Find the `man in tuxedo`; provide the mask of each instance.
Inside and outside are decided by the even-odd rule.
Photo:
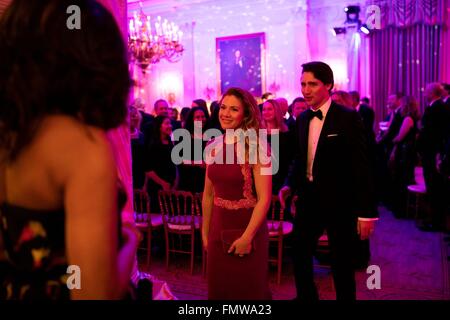
[[[140,130],[142,133],[144,130],[144,129],[148,123],[150,123],[154,120],[154,116],[149,114],[145,112],[145,105],[141,99],[139,98],[138,98],[133,102],[132,107],[135,107],[139,112],[141,116]]]
[[[358,112],[361,117],[365,130],[368,146],[369,156],[369,160],[371,163],[373,174],[376,170],[376,146],[374,130],[373,130],[375,114],[372,108],[370,108],[367,104],[360,102],[360,96],[359,92],[355,91],[350,91],[349,93],[352,99],[352,105],[354,109]],[[370,258],[370,244],[369,240],[361,240],[357,241],[356,247],[355,267],[359,269],[363,269],[367,268]],[[376,182],[374,177],[374,182],[376,187]],[[378,200],[378,197],[375,198]]]
[[[152,121],[147,122],[143,128],[142,129],[143,134],[144,132],[145,140],[145,145],[149,145],[151,142],[152,133],[153,129],[154,118],[158,116],[169,116],[169,105],[167,101],[163,99],[159,99],[155,101],[154,106],[154,111],[155,115],[152,120]],[[171,119],[172,129],[173,131],[181,127],[181,123],[182,122]]]
[[[353,104],[353,106],[355,109],[360,115],[362,119],[364,127],[365,127],[366,131],[369,136],[374,138],[374,134],[373,130],[375,115],[374,111],[367,105],[363,103],[360,103],[360,96],[359,92],[355,91],[348,92],[352,98]]]
[[[448,178],[449,179],[446,179],[448,192],[450,192],[450,136],[446,140],[444,150],[442,155],[441,153],[441,164],[440,169],[441,167],[441,173],[445,174]],[[450,84],[446,83],[442,83],[442,86],[444,90],[444,95],[442,98],[443,101],[446,105],[449,110],[450,108]],[[448,214],[450,214],[450,207],[449,210]]]
[[[381,133],[377,139],[377,143],[387,149],[392,149],[392,140],[397,136],[401,126],[403,120],[399,111],[401,104],[401,100],[404,96],[403,93],[398,93],[394,94],[390,94],[388,97],[388,101],[387,104],[388,114],[385,120],[388,122],[388,129],[384,132]]]
[[[288,110],[290,117],[287,119],[286,124],[288,125],[289,131],[293,132],[294,131],[295,131],[296,120],[300,114],[304,111],[308,109],[306,102],[303,97],[298,97],[293,100],[293,101]]]
[[[422,128],[419,134],[418,141],[418,150],[421,155],[424,174],[425,182],[430,203],[431,215],[428,220],[419,228],[424,231],[443,231],[445,224],[446,198],[449,196],[445,194],[446,178],[437,170],[437,159],[439,155],[445,152],[445,147],[450,138],[450,106],[441,99],[445,94],[442,85],[438,83],[432,83],[427,85],[424,95],[428,103],[422,118]]]
[[[388,168],[388,161],[394,146],[393,140],[398,134],[403,122],[403,118],[400,112],[401,100],[404,96],[403,93],[398,92],[398,93],[389,95],[387,102],[388,115],[385,120],[388,124],[387,130],[380,132],[376,139],[375,151],[376,157],[376,182],[378,197],[388,209],[393,210],[397,200],[392,197],[395,193],[393,189],[393,179]]]
[[[353,261],[355,244],[359,235],[360,239],[367,239],[374,230],[378,214],[373,196],[374,190],[368,156],[367,143],[363,125],[358,112],[332,102],[330,95],[334,82],[332,69],[324,62],[310,62],[302,65],[301,90],[310,109],[302,113],[297,120],[296,147],[297,155],[285,184],[278,193],[283,207],[287,197],[295,191],[298,196],[294,235],[294,267],[297,298],[303,300],[318,300],[318,295],[313,276],[313,256],[320,236],[326,231],[329,242],[331,263],[337,299],[356,300],[356,287]]]

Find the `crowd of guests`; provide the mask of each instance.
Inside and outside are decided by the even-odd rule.
[[[311,62],[303,65],[301,80],[302,92],[306,99],[296,97],[289,106],[287,99],[266,93],[257,101],[249,92],[239,88],[229,89],[219,101],[208,104],[200,98],[179,112],[162,99],[155,101],[153,115],[146,113],[144,103],[137,101],[127,109],[128,94],[133,81],[129,77],[126,49],[121,33],[109,11],[95,1],[79,1],[82,24],[92,27],[73,31],[66,28],[66,8],[72,4],[70,0],[14,0],[0,20],[0,58],[2,65],[0,76],[0,280],[0,299],[40,300],[45,299],[123,299],[136,294],[130,280],[141,236],[132,223],[122,223],[121,213],[127,201],[107,131],[122,126],[129,112],[133,166],[133,188],[146,190],[150,194],[152,211],[159,213],[157,191],[177,189],[203,193],[202,239],[208,251],[208,285],[210,298],[235,298],[270,299],[267,280],[268,230],[265,221],[272,196],[300,185],[301,201],[294,225],[296,242],[294,260],[297,291],[301,298],[318,298],[313,286],[311,248],[325,228],[329,234],[333,273],[338,298],[352,299],[356,298],[352,262],[352,251],[345,245],[352,244],[357,231],[363,241],[373,232],[378,213],[372,211],[370,169],[378,178],[379,199],[399,217],[404,216],[406,186],[414,181],[414,167],[420,164],[423,168],[430,212],[422,226],[423,230],[444,230],[447,211],[450,169],[450,85],[433,83],[424,90],[427,104],[421,117],[416,98],[395,94],[388,97],[388,116],[383,130],[374,132],[374,113],[367,99],[360,100],[358,92],[334,91],[329,99],[334,83],[331,67],[322,62]],[[279,141],[279,152],[274,155],[277,170],[273,176],[260,174],[265,164],[213,164],[207,167],[197,152],[183,152],[181,165],[173,162],[172,151],[178,142],[174,137],[174,129],[186,129],[193,149],[204,149],[203,133],[209,128],[221,132],[225,129],[267,129],[269,143],[275,151],[274,141]],[[318,156],[308,148],[319,145],[324,117],[346,138],[340,139],[324,125],[323,129],[334,142],[318,148],[329,157]],[[68,265],[77,266],[82,272],[82,287],[68,290]],[[361,242],[358,256],[367,262],[369,255],[367,242]],[[235,145],[233,136],[230,141],[222,140],[223,145]]]
[[[448,205],[445,201],[445,194],[448,190],[448,179],[445,174],[444,166],[448,163],[450,118],[449,113],[449,85],[434,83],[425,88],[425,97],[428,104],[425,109],[425,115],[421,116],[417,99],[398,93],[389,95],[387,99],[387,116],[376,127],[374,111],[367,96],[361,99],[358,92],[337,90],[331,93],[331,98],[334,102],[359,112],[368,144],[370,160],[375,178],[377,200],[391,210],[396,217],[405,219],[407,208],[407,186],[416,183],[415,168],[423,165],[428,189],[430,209],[418,226],[423,230],[443,230],[445,226],[445,218]],[[206,165],[203,160],[203,151],[208,142],[203,140],[205,130],[213,128],[224,132],[220,125],[218,117],[220,107],[217,101],[212,102],[208,108],[206,101],[199,99],[193,101],[191,106],[182,108],[180,113],[174,108],[170,108],[167,101],[160,99],[154,103],[154,115],[148,114],[142,101],[138,100],[130,107],[134,188],[145,188],[150,196],[152,210],[159,211],[157,196],[158,190],[178,189],[198,193],[203,191]],[[267,141],[270,145],[275,136],[279,144],[275,159],[277,169],[272,178],[272,194],[277,195],[284,183],[295,155],[293,151],[296,137],[296,120],[301,113],[309,109],[304,97],[296,97],[289,105],[287,100],[266,92],[258,99],[261,118],[261,128],[267,130]],[[172,133],[176,128],[183,128],[189,131],[192,152],[183,156],[183,163],[177,166],[170,160],[173,147],[182,140],[174,141]],[[362,268],[367,265],[370,258],[369,245],[368,241],[361,241],[356,265]],[[195,153],[193,148],[196,144],[201,146],[202,154]],[[293,219],[288,209],[285,219]]]
[[[390,95],[387,100],[388,115],[382,123],[383,128],[376,137],[376,147],[377,171],[379,179],[378,190],[380,199],[393,213],[397,218],[405,218],[407,210],[407,198],[408,186],[418,184],[423,177],[417,176],[416,167],[422,167],[426,190],[425,213],[421,215],[418,227],[424,231],[443,231],[447,229],[448,203],[447,197],[449,190],[449,171],[448,164],[450,136],[450,84],[429,83],[424,92],[424,96],[426,103],[423,115],[420,114],[419,104],[416,98],[398,93]]]
[[[137,99],[130,107],[130,122],[133,168],[133,180],[134,188],[147,190],[153,203],[152,207],[157,210],[157,191],[175,189],[189,191],[196,193],[203,191],[205,172],[205,164],[203,160],[203,151],[208,142],[203,140],[203,133],[209,129],[216,129],[221,133],[225,132],[220,125],[218,117],[219,111],[219,105],[218,101],[211,102],[209,109],[205,100],[199,99],[193,101],[191,107],[183,107],[178,115],[177,108],[170,108],[167,101],[160,99],[154,103],[153,114],[147,113],[141,100]],[[301,112],[308,108],[304,99],[299,97],[294,100],[290,106],[284,98],[260,100],[259,108],[261,113],[262,128],[267,129],[268,143],[270,144],[275,134],[279,144],[278,171],[274,176],[272,193],[277,194],[286,177],[293,155],[291,146],[294,138],[293,134],[295,125],[295,120]],[[185,129],[189,132],[191,149],[190,154],[181,153],[184,162],[178,166],[174,164],[170,157],[172,150],[177,143],[184,142],[182,137],[176,142],[172,133],[179,128]],[[201,145],[201,154],[193,150],[196,145]],[[288,111],[289,117],[284,117]]]

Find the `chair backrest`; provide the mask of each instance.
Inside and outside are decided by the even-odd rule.
[[[147,192],[145,190],[135,189],[133,191],[133,200],[135,216],[134,218],[136,223],[142,222],[146,222],[149,220],[150,208],[150,199]]]
[[[203,193],[196,193],[194,196],[194,203],[196,214],[197,215],[201,217],[202,215],[202,201]]]
[[[195,215],[195,210],[194,197],[191,192],[183,191],[167,191],[159,190],[158,195],[160,206],[163,216],[163,221],[167,222],[168,221],[174,222],[179,220],[184,221],[183,217],[191,217]],[[193,224],[194,222],[193,218],[188,221],[192,221]]]
[[[147,192],[145,190],[135,189],[133,191],[134,198],[133,196],[134,204],[134,210],[139,213],[150,213],[150,199]]]

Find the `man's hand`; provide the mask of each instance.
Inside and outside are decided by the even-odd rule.
[[[280,190],[278,195],[279,197],[281,207],[282,211],[285,207],[287,196],[288,198],[291,194],[291,190],[290,187],[286,186],[283,186]]]
[[[375,222],[374,220],[366,221],[362,221],[358,219],[357,227],[357,231],[359,235],[361,240],[367,240],[371,235],[374,231],[375,227]]]

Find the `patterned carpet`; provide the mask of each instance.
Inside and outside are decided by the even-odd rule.
[[[381,272],[381,289],[367,289],[366,282],[369,276],[365,271],[357,272],[357,299],[362,300],[450,300],[450,285],[449,280],[450,268],[447,256],[450,252],[448,245],[444,240],[444,233],[427,233],[419,231],[412,220],[401,220],[394,218],[390,212],[381,209],[381,218],[377,225],[376,231],[371,241],[371,265],[379,265]],[[182,300],[203,300],[207,298],[207,289],[206,280],[201,273],[201,257],[197,256],[194,276],[189,273],[189,258],[185,256],[174,256],[168,270],[165,269],[164,251],[154,248],[151,265],[148,272],[160,280],[165,281],[176,298]],[[295,288],[293,280],[292,261],[290,257],[290,248],[286,248],[281,285],[276,285],[276,268],[271,266],[270,284],[274,300],[289,300],[295,297]],[[318,267],[315,271],[315,279],[320,294],[320,298],[326,300],[335,299],[334,289],[329,268]],[[141,269],[145,271],[145,266],[141,264]]]

